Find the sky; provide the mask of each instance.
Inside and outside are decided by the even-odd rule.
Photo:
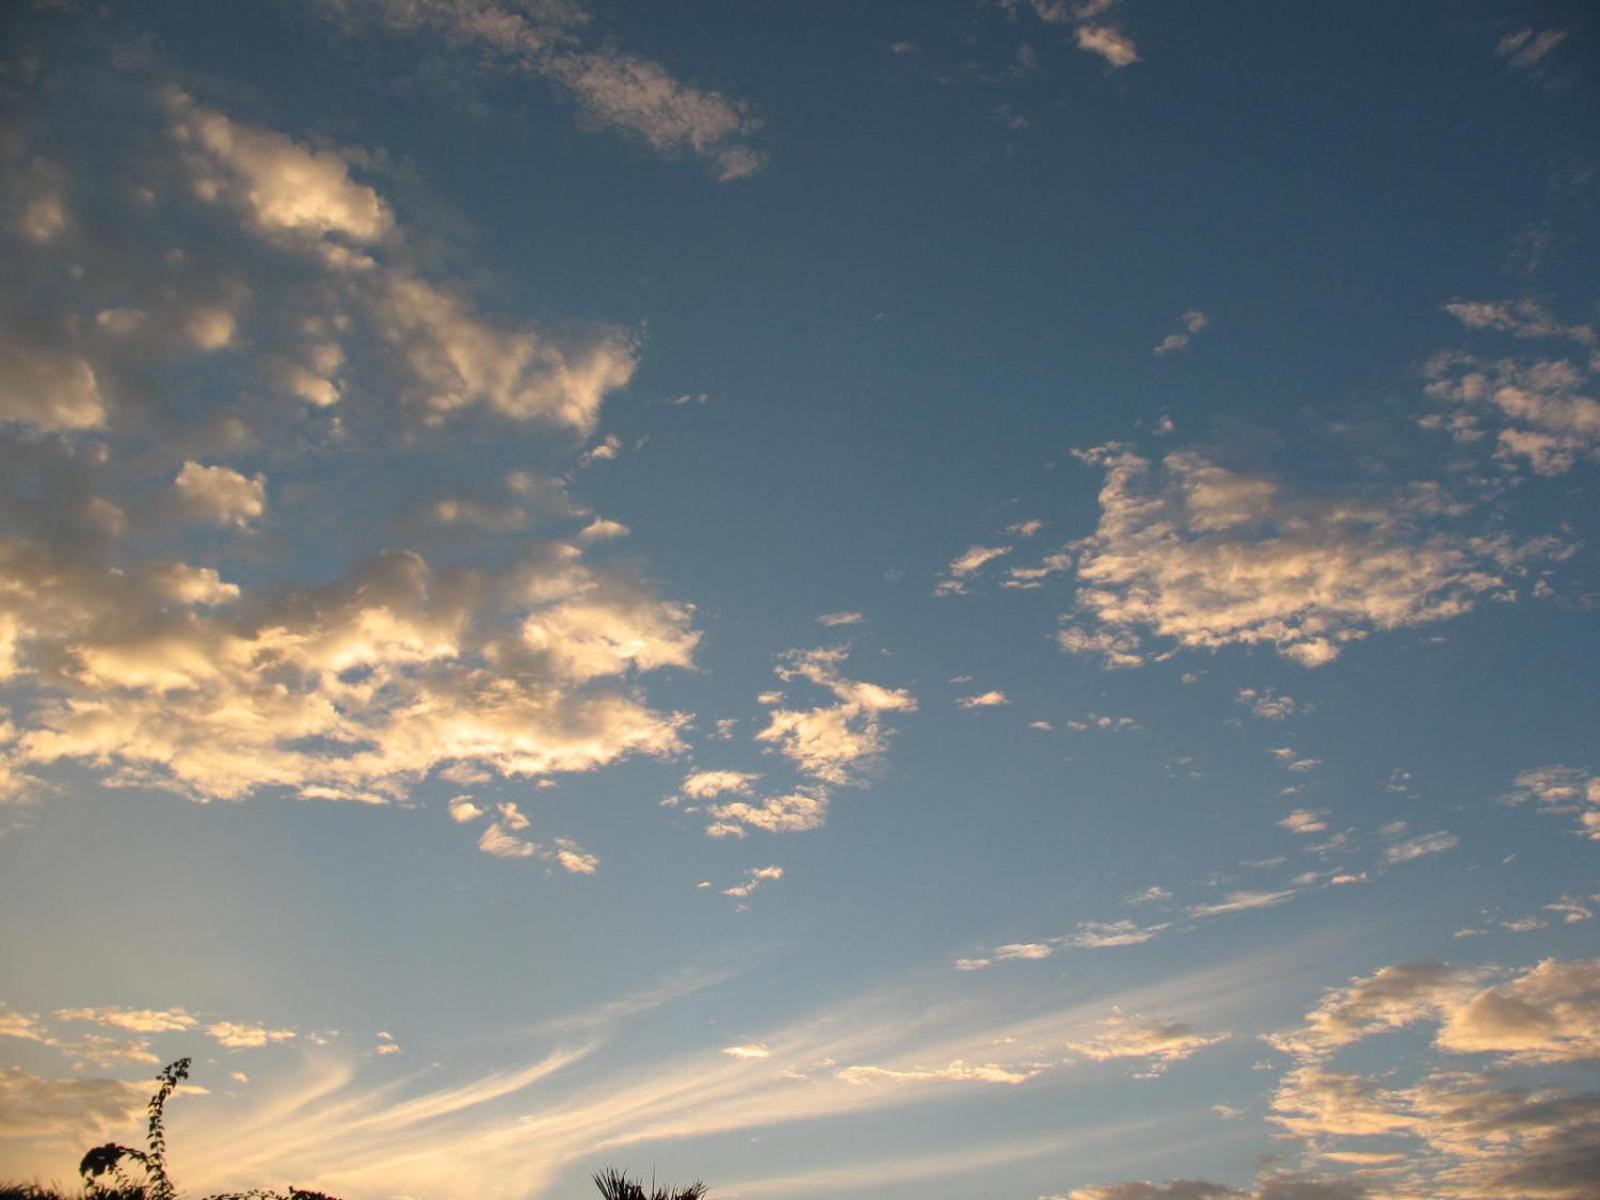
[[[0,18],[0,1177],[67,1181],[90,1144],[136,1140],[161,1065],[194,1059],[169,1112],[173,1174],[191,1191],[298,1185],[356,1200],[582,1196],[604,1166],[711,1184],[715,1197],[958,1200],[1591,1200],[1600,1195],[1600,505],[1600,21],[1586,3],[1023,0],[648,4],[632,0],[18,0]]]

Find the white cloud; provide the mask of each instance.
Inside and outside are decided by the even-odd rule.
[[[1140,60],[1134,41],[1124,32],[1112,26],[1085,23],[1075,29],[1075,40],[1079,49],[1099,56],[1114,68],[1123,68]]]
[[[1460,842],[1456,836],[1445,831],[1436,831],[1402,841],[1385,848],[1383,856],[1385,863],[1392,865],[1408,862],[1455,848]]]
[[[197,1025],[197,1019],[183,1008],[164,1010],[129,1009],[116,1007],[60,1009],[54,1014],[58,1020],[87,1022],[147,1034],[185,1031]]]
[[[1227,1040],[1231,1035],[1226,1033],[1211,1035],[1201,1034],[1192,1025],[1178,1021],[1115,1016],[1100,1023],[1100,1032],[1086,1040],[1066,1042],[1069,1050],[1095,1061],[1107,1061],[1128,1058],[1145,1059],[1144,1078],[1160,1074],[1172,1063],[1187,1059],[1200,1050]]]
[[[758,1060],[770,1057],[771,1052],[768,1047],[760,1043],[748,1043],[723,1048],[722,1053],[731,1057],[742,1060]]]
[[[727,770],[704,770],[694,772],[687,776],[680,786],[680,790],[683,795],[693,799],[706,799],[725,794],[750,795],[754,784],[762,777],[755,773]]]
[[[826,823],[830,802],[828,792],[821,788],[808,788],[787,794],[770,796],[755,802],[736,801],[706,806],[706,812],[714,821],[706,830],[710,837],[744,837],[748,829],[757,829],[772,833],[806,832],[820,828]]]
[[[969,710],[1007,705],[1011,702],[1002,691],[991,690],[985,692],[964,697],[957,699],[956,703],[959,707]]]
[[[258,1024],[227,1022],[219,1022],[207,1026],[205,1032],[225,1048],[232,1049],[261,1048],[270,1045],[293,1041],[297,1035],[293,1029],[274,1029]]]
[[[1577,816],[1578,832],[1588,839],[1600,841],[1600,777],[1587,770],[1557,765],[1524,771],[1515,778],[1511,790],[1501,799],[1505,803],[1513,805],[1533,803],[1543,812]]]
[[[1296,893],[1292,890],[1269,892],[1240,890],[1227,894],[1223,900],[1207,904],[1197,904],[1189,907],[1188,914],[1192,917],[1206,917],[1274,907],[1293,898]]]
[[[808,709],[773,708],[766,726],[756,734],[757,740],[779,751],[804,773],[827,785],[857,783],[886,749],[889,733],[882,722],[885,713],[916,711],[917,702],[910,692],[852,680],[841,673],[849,651],[839,647],[785,653],[775,671],[784,682],[807,681],[834,694],[835,703]]]
[[[784,868],[774,865],[764,867],[747,869],[742,883],[723,889],[723,894],[741,900],[747,899],[764,884],[782,879],[784,875]]]
[[[1153,353],[1159,357],[1186,348],[1195,336],[1207,327],[1210,319],[1200,310],[1191,309],[1180,315],[1179,322],[1181,329],[1166,336],[1155,348]]]
[[[866,619],[863,613],[852,611],[840,611],[821,615],[816,618],[818,623],[831,627],[862,624]]]
[[[197,518],[219,526],[243,528],[261,517],[266,511],[265,478],[259,474],[252,478],[226,467],[202,465],[188,460],[175,477],[174,486],[184,507]]]
[[[1435,486],[1421,485],[1382,495],[1353,494],[1336,499],[1295,496],[1277,481],[1221,467],[1198,451],[1174,451],[1154,470],[1151,462],[1117,445],[1081,452],[1078,456],[1107,470],[1098,529],[1080,544],[1078,610],[1057,640],[1068,653],[1101,655],[1109,668],[1135,666],[1145,661],[1144,636],[1159,637],[1190,649],[1265,644],[1304,666],[1318,666],[1337,657],[1345,645],[1372,633],[1439,621],[1467,612],[1483,599],[1507,594],[1505,574],[1527,554],[1501,535],[1465,535],[1440,526],[1449,507]]]
[[[1282,721],[1293,715],[1296,710],[1296,703],[1292,696],[1278,693],[1274,688],[1268,687],[1263,689],[1249,688],[1241,689],[1236,696],[1236,702],[1249,707],[1253,715],[1266,720]]]
[[[1327,830],[1327,824],[1323,819],[1326,815],[1324,810],[1297,809],[1276,823],[1291,833],[1304,834],[1320,832]]]
[[[450,801],[447,810],[452,821],[459,824],[469,823],[485,815],[485,810],[477,805],[470,796],[458,796]]]

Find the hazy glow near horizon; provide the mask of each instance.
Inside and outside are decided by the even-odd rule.
[[[1584,4],[1522,0],[1211,9],[1143,0],[921,0],[862,6],[561,0],[248,0],[226,5],[36,1],[9,6],[0,43],[0,1156],[0,1179],[70,1179],[86,1146],[136,1140],[155,1071],[185,1055],[195,1068],[170,1108],[173,1171],[186,1189],[307,1186],[352,1199],[581,1196],[606,1165],[709,1181],[716,1196],[1130,1200],[1595,1200],[1600,1138],[1600,505],[1600,32]]]

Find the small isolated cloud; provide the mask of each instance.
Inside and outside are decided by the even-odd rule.
[[[996,690],[991,690],[985,692],[956,699],[956,704],[963,709],[969,710],[1009,705],[1010,701],[1002,691]]]
[[[1190,906],[1187,911],[1190,917],[1207,917],[1274,907],[1293,898],[1296,893],[1292,890],[1270,892],[1241,890],[1230,893],[1220,901]]]
[[[1404,840],[1386,847],[1383,854],[1383,861],[1389,865],[1396,865],[1451,850],[1459,845],[1459,838],[1447,831],[1437,831]]]
[[[764,884],[782,879],[784,875],[784,868],[774,865],[763,867],[746,869],[744,881],[739,884],[723,889],[723,894],[740,900],[747,899]]]
[[[1292,696],[1278,693],[1274,688],[1268,687],[1263,689],[1249,688],[1240,689],[1236,696],[1236,702],[1249,708],[1253,716],[1272,721],[1282,721],[1293,715],[1296,710],[1296,703]]]
[[[460,824],[468,823],[485,816],[485,810],[477,805],[471,796],[458,796],[450,801],[447,807],[447,812],[453,822]]]
[[[1536,31],[1531,28],[1524,28],[1502,37],[1495,46],[1495,53],[1514,69],[1527,70],[1535,67],[1568,36],[1566,31],[1553,29]]]
[[[739,1045],[724,1047],[721,1053],[733,1058],[746,1061],[764,1059],[770,1057],[771,1051],[766,1045],[759,1043],[748,1043]]]
[[[970,547],[951,561],[944,577],[935,588],[935,595],[961,594],[965,592],[967,581],[987,564],[1012,552],[1013,547],[1009,545],[989,546],[979,544]]]
[[[861,612],[851,611],[842,611],[820,615],[815,619],[824,626],[832,627],[862,624],[866,618]]]
[[[1016,537],[1025,538],[1034,537],[1044,526],[1044,522],[1039,519],[1029,519],[1029,520],[1013,523],[1006,527],[1006,532]]]
[[[1323,810],[1297,809],[1277,822],[1278,826],[1296,834],[1307,834],[1325,831],[1328,827],[1324,819],[1327,813]]]
[[[1205,313],[1192,308],[1183,313],[1178,319],[1179,329],[1167,335],[1154,349],[1153,353],[1158,356],[1163,356],[1186,348],[1194,337],[1207,327],[1209,320]]]
[[[830,804],[829,792],[819,786],[767,797],[753,802],[737,801],[708,805],[705,812],[714,820],[705,831],[712,838],[744,838],[750,828],[772,833],[806,832],[821,828],[826,822]]]

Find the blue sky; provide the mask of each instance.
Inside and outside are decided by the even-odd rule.
[[[0,1175],[65,1179],[93,1140],[134,1138],[154,1072],[181,1055],[196,1066],[172,1113],[175,1170],[192,1188],[309,1185],[353,1199],[581,1194],[606,1164],[707,1179],[723,1197],[999,1196],[1067,1200],[1362,1200],[1592,1197],[1600,1130],[1600,756],[1596,749],[1596,466],[1600,459],[1600,162],[1594,17],[1580,4],[1161,5],[1136,0],[660,5],[572,0],[331,0],[214,4],[14,4],[5,15],[0,378]]]

